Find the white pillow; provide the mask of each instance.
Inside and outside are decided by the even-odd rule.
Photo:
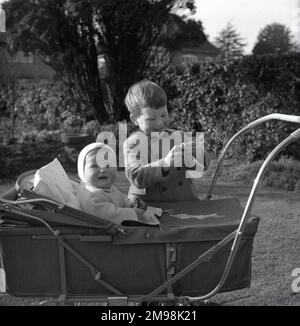
[[[36,193],[68,206],[78,209],[80,209],[80,205],[79,201],[76,196],[76,186],[72,183],[64,169],[58,160],[54,159],[51,163],[41,168],[35,173],[34,180],[34,187],[33,191]]]

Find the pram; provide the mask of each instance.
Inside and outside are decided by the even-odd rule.
[[[221,292],[226,292],[249,287],[251,279],[251,268],[252,246],[260,218],[251,215],[251,210],[258,186],[269,164],[279,152],[292,142],[300,138],[299,128],[278,145],[268,156],[259,171],[244,210],[236,198],[212,200],[212,193],[228,149],[236,138],[259,124],[273,119],[300,123],[300,117],[272,113],[249,124],[230,139],[220,156],[206,200],[186,202],[152,203],[152,205],[162,207],[163,213],[160,226],[139,225],[132,223],[119,226],[40,196],[31,191],[31,182],[34,172],[30,171],[21,175],[18,179],[15,187],[0,198],[0,238],[1,264],[6,276],[6,292],[14,296],[27,297],[54,297],[59,303],[72,302],[104,302],[110,305],[138,305],[144,302],[164,302],[168,304],[194,304],[202,302]],[[26,199],[17,200],[19,194]],[[184,213],[186,218],[177,218]]]

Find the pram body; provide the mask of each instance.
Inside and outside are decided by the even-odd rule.
[[[237,228],[242,208],[236,199],[226,200],[184,203],[192,210],[202,211],[203,215],[217,212],[217,217],[210,217],[200,221],[193,219],[177,220],[166,213],[162,217],[163,227],[135,226],[122,227],[122,232],[117,229],[99,229],[96,225],[92,227],[72,226],[58,226],[54,228],[69,247],[65,247],[46,227],[22,225],[0,227],[0,234],[2,246],[3,263],[6,273],[7,292],[16,296],[81,296],[88,297],[89,295],[109,297],[115,295],[126,297],[137,297],[150,292],[165,282],[178,271],[187,266],[207,250],[212,247]],[[212,290],[220,278],[230,250],[230,243],[200,266],[173,284],[172,289],[165,289],[166,300],[172,292],[175,296],[203,294]],[[253,239],[257,228],[258,218],[254,218],[248,224],[229,277],[223,287],[224,292],[250,286],[251,255]],[[95,268],[91,271],[79,257],[86,260]],[[183,203],[171,203],[172,209],[177,210]],[[95,281],[96,274],[103,283]],[[170,208],[170,204],[165,203],[165,207]],[[72,250],[76,251],[78,256],[74,255]],[[64,219],[63,211],[60,218]],[[34,213],[40,215],[38,211]]]
[[[126,305],[130,302],[138,304],[144,301],[163,301],[187,303],[206,299],[219,292],[232,291],[250,286],[252,246],[260,219],[250,214],[258,182],[270,160],[286,145],[300,136],[300,128],[291,137],[272,152],[261,169],[244,210],[237,199],[233,198],[217,200],[209,200],[226,150],[222,153],[207,200],[175,203],[152,203],[164,210],[160,226],[152,226],[128,224],[121,227],[43,198],[38,197],[27,189],[22,189],[22,194],[26,199],[23,204],[38,204],[34,209],[22,207],[22,201],[17,202],[17,191],[13,190],[3,196],[0,202],[0,216],[4,223],[0,224],[0,236],[1,264],[5,271],[7,292],[15,296],[57,297],[61,301],[104,301],[110,304]],[[182,213],[186,214],[185,218],[176,218]]]

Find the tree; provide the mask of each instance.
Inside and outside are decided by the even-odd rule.
[[[231,23],[228,23],[224,29],[220,31],[219,35],[217,36],[215,40],[216,46],[220,49],[221,53],[220,57],[223,59],[234,59],[242,57],[244,52],[244,48],[247,44],[243,41],[244,39],[240,35],[238,32]]]
[[[292,40],[292,36],[290,30],[282,24],[276,23],[272,23],[263,28],[259,33],[256,43],[252,51],[253,54],[273,54],[271,53],[283,54],[291,51],[294,45]]]
[[[169,19],[166,25],[167,27],[164,34],[160,36],[160,40],[161,44],[169,50],[172,51],[184,47],[194,47],[198,46],[206,41],[207,39],[206,35],[204,34],[202,22],[197,20],[189,19],[185,21],[180,17],[176,15],[170,15]]]
[[[11,0],[5,4],[8,27],[12,32],[12,42],[14,51],[20,49],[26,52],[33,52],[45,57],[47,56],[55,70],[60,72],[86,104],[93,109],[98,122],[106,121],[111,117],[114,122],[129,117],[123,102],[126,93],[131,84],[145,77],[145,72],[149,69],[158,49],[157,41],[163,27],[171,12],[186,8],[192,10],[194,6],[194,0],[33,0]],[[108,76],[106,81],[112,101],[110,108],[104,99],[104,79],[99,76],[98,58],[100,54],[104,56],[107,66]]]
[[[31,0],[27,1],[11,0],[4,5],[7,15],[7,24],[11,34],[11,38],[10,47],[11,51],[23,50],[26,53],[34,53],[38,54],[43,58],[50,58],[49,64],[58,72],[62,75],[64,79],[72,88],[77,95],[86,106],[93,108],[95,116],[100,123],[108,119],[108,115],[103,100],[103,93],[101,87],[101,81],[96,68],[97,62],[97,49],[94,41],[93,32],[93,26],[90,18],[89,20],[90,7],[79,8],[74,1],[48,0],[50,1],[39,0],[35,1]],[[82,10],[82,17],[79,16],[79,10]]]

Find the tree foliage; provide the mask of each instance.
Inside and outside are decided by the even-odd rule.
[[[5,4],[8,27],[12,33],[12,40],[13,50],[21,49],[27,52],[33,52],[50,59],[50,64],[72,85],[73,89],[86,105],[93,108],[95,115],[99,122],[103,122],[109,119],[118,120],[128,117],[123,101],[126,93],[131,84],[143,78],[158,50],[157,42],[163,26],[167,20],[171,12],[181,9],[194,9],[194,0],[31,0],[11,0]],[[104,57],[107,65],[108,78],[104,80],[99,74],[98,57],[101,53]],[[109,101],[105,94],[106,88],[112,103],[108,106]]]
[[[186,21],[175,15],[171,15],[166,25],[167,27],[164,34],[160,38],[161,44],[171,51],[185,47],[197,47],[203,43],[208,39],[204,33],[202,22],[198,20],[188,19]]]
[[[292,50],[294,46],[291,31],[287,27],[281,24],[277,23],[273,23],[266,26],[260,31],[253,49],[253,54],[283,54],[288,52]]]
[[[220,57],[226,60],[231,59],[235,59],[239,58],[243,55],[244,51],[244,48],[247,44],[242,40],[244,40],[240,35],[238,32],[231,23],[228,23],[224,29],[219,33],[215,40],[216,46],[220,49],[221,53]]]

